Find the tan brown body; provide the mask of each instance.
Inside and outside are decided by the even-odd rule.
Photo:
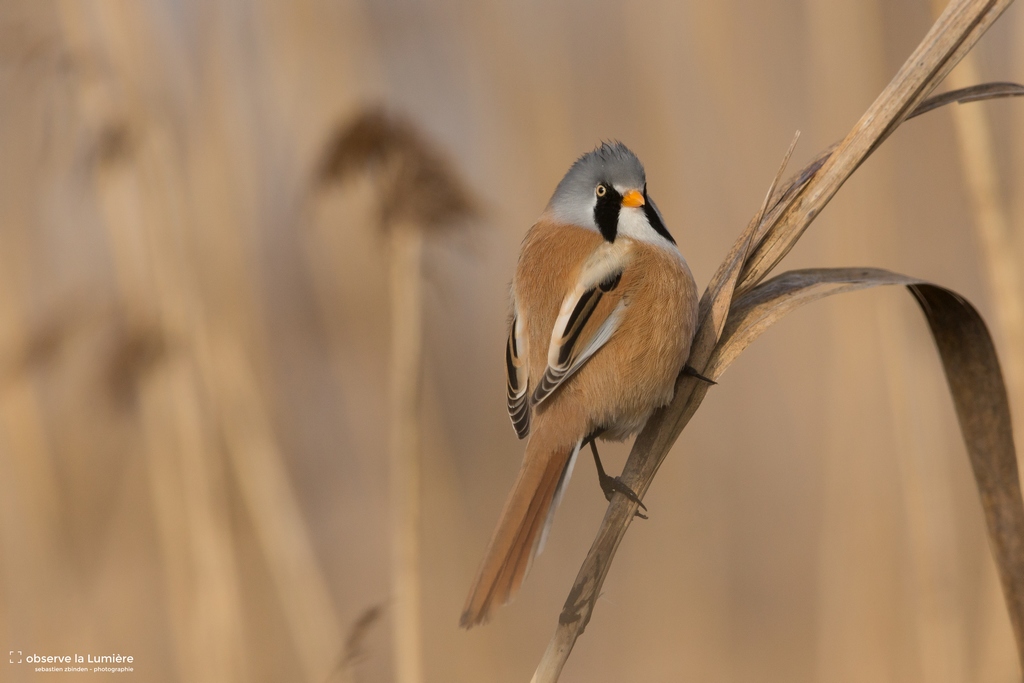
[[[486,620],[492,607],[507,602],[522,583],[571,455],[586,436],[603,428],[602,438],[624,439],[642,428],[652,412],[672,399],[675,381],[688,358],[696,322],[697,290],[689,268],[673,245],[652,243],[620,235],[612,244],[594,230],[541,219],[525,238],[513,283],[515,316],[521,317],[524,330],[521,341],[531,389],[539,385],[549,364],[554,327],[568,295],[580,281],[581,271],[599,257],[622,263],[621,275],[611,290],[603,293],[592,315],[578,336],[586,340],[616,310],[619,322],[613,334],[592,356],[549,395],[531,408],[530,433],[522,468],[504,508],[462,615],[462,625],[468,627]]]
[[[688,267],[676,251],[621,236],[616,240],[629,250],[628,264],[614,293],[626,300],[625,316],[613,337],[577,372],[567,379],[552,397],[538,406],[533,417],[533,431],[549,434],[553,445],[572,445],[598,427],[606,430],[602,438],[621,440],[641,430],[653,410],[671,401],[675,380],[688,357],[696,319],[697,289]],[[529,373],[531,387],[537,384],[545,369],[552,329],[565,293],[571,290],[587,257],[606,243],[600,234],[588,229],[542,221],[535,225],[525,238],[513,283],[513,292],[518,307],[525,312],[529,343]],[[619,297],[606,297],[601,305],[611,307]]]

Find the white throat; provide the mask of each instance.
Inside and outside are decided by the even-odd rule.
[[[650,224],[642,208],[631,208],[623,206],[619,211],[617,235],[624,236],[640,241],[645,242],[679,253],[678,246],[657,232]]]

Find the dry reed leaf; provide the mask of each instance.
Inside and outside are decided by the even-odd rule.
[[[1008,398],[991,335],[977,310],[958,293],[921,280],[879,269],[837,268],[790,271],[768,280],[736,300],[721,341],[705,369],[707,376],[716,380],[748,345],[787,313],[807,303],[831,295],[884,285],[904,285],[915,297],[927,319],[940,354],[985,513],[989,534],[1019,650],[1024,651],[1024,518],[1024,505],[1021,495]]]
[[[906,118],[908,120],[932,110],[954,102],[961,104],[986,100],[1024,95],[1024,86],[1011,82],[991,82],[973,86],[967,87],[947,92],[924,101]]]
[[[1021,274],[1021,259],[1014,248],[1013,222],[1003,195],[995,138],[986,107],[958,107],[950,112],[964,184],[971,207],[973,232],[978,245],[988,292],[990,323],[1000,348],[1024,350],[1024,278]],[[994,653],[1001,649],[1005,652],[1003,632],[1002,598],[999,583],[986,574],[983,603],[984,622],[977,627],[979,643],[984,643],[984,654],[977,658],[975,677],[979,680],[1009,679],[1014,676],[1013,662]],[[1003,358],[1002,369],[1011,404],[1013,421],[1018,425],[1024,424],[1024,354],[1010,353]],[[950,85],[962,87],[981,82],[979,61],[969,54],[949,76]],[[1016,94],[1022,89],[1019,85],[992,84],[987,88],[990,92]],[[1001,673],[990,670],[997,666],[1003,667]],[[940,9],[936,0],[932,0],[933,8]]]
[[[688,364],[707,376],[707,365],[715,352],[721,320],[714,309],[724,306],[731,311],[733,297],[748,293],[772,271],[853,172],[899,125],[926,103],[927,96],[1013,0],[953,0],[891,81],[842,142],[822,153],[778,193],[779,198],[762,219],[753,221],[759,238],[746,258],[749,225],[717,271],[702,299],[698,328]],[[586,628],[615,553],[639,505],[624,496],[614,496],[560,615],[559,623],[532,679],[535,683],[556,682],[577,638]],[[677,380],[674,400],[666,407],[655,412],[635,442],[620,479],[642,499],[673,443],[706,396],[708,385],[687,374]],[[1005,553],[997,552],[1001,575],[1024,581],[1024,567],[1006,564]],[[1019,613],[1012,617],[1020,655],[1024,659],[1024,640]],[[941,304],[932,302],[934,285],[918,285],[918,290],[933,309]],[[996,504],[1020,507],[1019,490],[1015,502],[1012,496],[999,498]],[[1008,591],[1007,599],[1012,611],[1019,612],[1024,605]],[[1010,538],[1024,529],[1008,524],[1000,526]],[[936,333],[936,339],[945,358],[947,338]],[[742,264],[737,283],[730,284],[738,260]],[[989,495],[979,479],[987,512]],[[999,97],[1014,94],[1003,89],[992,89]],[[984,100],[982,90],[972,93]],[[1011,518],[1024,514],[1014,509]],[[964,426],[965,439],[973,440]],[[1006,542],[993,539],[993,545]]]

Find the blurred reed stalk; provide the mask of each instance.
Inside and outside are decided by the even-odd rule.
[[[186,680],[247,680],[247,675],[235,541],[229,524],[222,442],[270,572],[305,681],[322,683],[340,647],[341,630],[281,453],[278,449],[260,387],[250,363],[250,350],[225,323],[208,320],[210,305],[193,286],[201,268],[192,255],[212,251],[191,243],[202,230],[195,226],[204,197],[189,183],[198,168],[187,165],[175,144],[170,122],[140,90],[138,83],[162,81],[154,69],[143,7],[133,4],[66,2],[61,5],[63,24],[71,52],[95,69],[82,69],[79,103],[87,129],[95,136],[96,190],[106,225],[126,315],[131,325],[152,330],[161,351],[137,378],[138,402],[147,448],[155,515],[167,572],[169,612],[174,622],[181,676]],[[220,146],[203,146],[197,164],[204,170],[223,166],[230,157]],[[219,221],[217,235],[230,237],[239,220]],[[220,207],[205,205],[219,219],[225,219]],[[246,294],[241,276],[230,285]],[[220,267],[234,260],[218,253]],[[251,294],[240,305],[254,307]],[[88,78],[97,72],[109,78]]]
[[[68,514],[35,372],[41,360],[51,356],[74,316],[64,315],[47,323],[47,333],[42,333],[31,311],[33,275],[38,259],[33,229],[38,223],[38,209],[33,194],[47,172],[48,157],[41,155],[36,132],[41,129],[33,109],[22,109],[18,106],[31,101],[36,84],[27,78],[16,91],[12,86],[20,80],[11,73],[18,70],[5,67],[4,84],[13,102],[4,102],[2,142],[5,164],[0,202],[3,225],[0,231],[0,477],[9,493],[0,504],[0,584],[0,613],[9,617],[0,621],[0,636],[35,637],[46,604],[35,600],[40,595],[59,603],[75,569],[68,563]],[[35,50],[56,60],[56,50],[39,42],[31,27],[3,39],[4,50],[11,55]],[[11,627],[24,629],[21,634],[6,632]],[[19,616],[29,622],[17,624]]]
[[[176,155],[164,121],[149,115],[139,94],[133,91],[133,69],[147,63],[139,51],[145,48],[131,39],[142,29],[131,7],[106,3],[84,3],[71,0],[60,4],[63,37],[80,67],[77,78],[79,115],[86,136],[91,135],[92,179],[112,255],[128,334],[111,370],[135,396],[146,451],[151,494],[166,576],[168,609],[175,638],[179,674],[185,681],[246,681],[239,579],[218,447],[208,420],[208,408],[185,344],[194,323],[194,302],[185,284],[187,276],[178,240],[183,202],[179,168],[172,165]]]
[[[461,224],[474,212],[468,192],[447,162],[411,124],[374,108],[357,115],[351,124],[339,127],[328,143],[318,173],[316,188],[342,183],[355,174],[370,173],[379,197],[379,228],[387,235],[391,306],[389,463],[391,493],[392,615],[394,667],[397,683],[423,683],[423,656],[420,533],[421,529],[421,399],[423,322],[422,303],[422,268],[424,235]]]
[[[33,342],[21,305],[20,289],[10,276],[19,270],[13,263],[9,268],[4,257],[0,270],[0,326],[4,336],[0,344],[0,417],[4,445],[3,452],[9,460],[12,475],[22,482],[23,502],[36,508],[25,519],[39,527],[32,532],[38,540],[58,539],[62,536],[61,505],[53,459],[36,390],[30,375],[31,365],[23,361],[34,352],[30,347]],[[0,251],[5,257],[25,253],[8,238],[0,247]]]
[[[1019,428],[1024,426],[1024,278],[1021,273],[1020,254],[1011,233],[1007,207],[1001,196],[998,166],[986,106],[954,107],[950,110],[956,135],[963,176],[973,214],[973,225],[983,261],[982,271],[987,280],[995,335],[1002,348],[1008,351],[1001,358],[1014,424]],[[991,580],[992,574],[986,570],[983,581],[986,588],[983,598],[985,608],[979,662],[981,668],[998,666],[996,652],[988,650],[1001,641],[996,635],[1004,624],[1003,602],[998,583]],[[977,60],[969,53],[946,78],[951,88],[962,88],[981,81]],[[935,13],[941,12],[943,3],[939,0],[930,0]]]
[[[244,209],[259,204],[256,194],[239,196],[247,183],[258,185],[259,180],[245,175],[260,164],[255,154],[257,137],[244,113],[249,105],[243,94],[229,86],[248,78],[249,61],[233,61],[234,50],[214,49],[196,87],[206,95],[199,104],[194,145],[187,149],[188,165],[183,176],[189,191],[188,220],[182,235],[193,258],[196,275],[205,285],[197,305],[196,323],[189,332],[196,367],[234,480],[274,587],[274,595],[299,665],[301,678],[311,683],[323,683],[339,654],[343,631],[287,464],[274,429],[270,399],[258,373],[263,339],[262,312],[248,255],[255,236],[249,232],[259,219]],[[245,6],[203,5],[203,22],[231,22],[233,10],[245,14]]]
[[[890,306],[877,306],[878,331],[882,348],[882,368],[892,422],[903,506],[906,516],[906,534],[911,567],[913,604],[918,660],[922,679],[934,683],[959,683],[968,680],[969,630],[965,623],[963,606],[953,588],[957,583],[957,543],[953,501],[953,480],[945,457],[942,431],[922,429],[920,413],[934,413],[943,388],[922,373],[931,370],[908,346],[909,327]],[[997,606],[1004,616],[1006,608],[996,586]]]
[[[841,142],[820,155],[795,178],[780,187],[778,182],[792,151],[792,146],[758,213],[743,231],[713,277],[701,301],[700,320],[689,363],[708,378],[717,379],[744,348],[779,318],[803,303],[829,295],[879,285],[905,285],[916,298],[927,319],[941,357],[977,485],[1021,661],[1024,655],[1024,512],[1007,395],[992,340],[978,312],[960,295],[917,279],[875,269],[856,268],[792,271],[763,281],[792,248],[836,192],[872,152],[908,118],[945,103],[987,92],[989,97],[1024,93],[1024,87],[1004,84],[978,86],[975,92],[925,99],[1008,6],[1012,0],[953,0],[891,81]],[[556,682],[577,639],[589,622],[612,561],[639,505],[623,496],[614,496],[596,537],[564,604],[556,630],[533,677],[535,683]],[[622,474],[622,481],[642,498],[675,441],[706,395],[709,387],[688,376],[679,377],[673,402],[655,413],[636,440]]]
[[[419,422],[422,369],[422,314],[421,273],[423,249],[423,234],[419,225],[399,224],[391,227],[389,238],[390,250],[391,335],[390,364],[391,431],[389,440],[392,514],[392,592],[394,603],[396,679],[399,683],[422,683],[421,588],[420,545],[421,501],[420,426]]]
[[[843,389],[823,406],[827,426],[821,455],[821,519],[816,546],[816,603],[815,656],[818,675],[826,679],[838,668],[853,680],[878,678],[890,656],[883,626],[895,615],[888,567],[879,565],[878,552],[864,552],[864,542],[870,539],[873,550],[905,539],[911,541],[910,566],[916,570],[921,527],[913,523],[928,516],[916,506],[926,500],[911,494],[921,488],[918,472],[909,461],[917,442],[908,422],[898,418],[906,409],[905,396],[892,389],[903,386],[908,371],[895,358],[907,343],[895,305],[888,297],[858,297],[846,302],[842,309],[825,311],[829,384]],[[804,0],[812,113],[819,129],[830,130],[836,122],[845,122],[873,96],[890,71],[885,62],[883,0],[828,3]],[[846,210],[831,215],[830,233],[818,237],[827,247],[822,257],[840,262],[862,262],[870,253],[890,253],[897,244],[896,199],[893,187],[895,176],[890,158],[874,158],[871,170],[846,192]],[[878,474],[892,468],[882,447],[883,434],[891,434],[897,458],[901,498],[909,520],[905,530],[892,523],[892,514],[900,511],[879,505],[863,508],[864,496],[877,497],[888,483]],[[923,628],[925,609],[915,604],[911,611],[918,653],[931,652],[933,642]],[[864,434],[863,423],[889,419],[892,431],[875,430]],[[884,393],[866,368],[884,368]],[[922,654],[917,661],[944,664],[943,656],[931,659]],[[909,590],[921,593],[921,582],[909,583]],[[946,683],[945,679],[924,677],[932,683]]]
[[[30,263],[28,245],[17,237],[18,232],[12,225],[31,225],[30,221],[11,220],[11,225],[0,233],[0,474],[18,494],[7,498],[0,506],[0,552],[4,573],[9,574],[9,585],[19,587],[18,595],[0,596],[0,612],[11,614],[32,614],[40,605],[23,603],[27,596],[48,595],[67,583],[67,573],[72,572],[61,549],[66,546],[67,530],[64,522],[67,511],[63,504],[53,453],[38,392],[32,374],[33,366],[25,360],[37,353],[24,309],[25,294],[19,280],[25,276],[24,265]],[[0,633],[12,637],[25,635],[14,633]],[[3,215],[10,217],[12,212],[4,211]]]

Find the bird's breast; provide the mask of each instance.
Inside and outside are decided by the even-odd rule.
[[[589,259],[626,255],[627,264],[618,283],[625,306],[621,323],[607,343],[595,354],[547,400],[538,407],[538,416],[551,412],[547,419],[574,425],[569,431],[602,427],[610,430],[609,435],[621,438],[640,429],[654,409],[670,401],[676,378],[688,356],[696,323],[697,301],[696,285],[686,263],[676,250],[623,237],[610,244],[595,230],[541,221],[531,229],[524,241],[513,285],[518,310],[525,315],[529,342],[529,376],[534,387],[546,369],[551,332],[566,294],[572,290]]]

